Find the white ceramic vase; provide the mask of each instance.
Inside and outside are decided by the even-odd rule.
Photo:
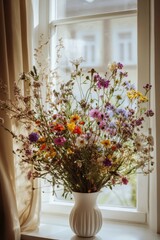
[[[99,192],[91,193],[83,193],[73,192],[73,194],[75,202],[74,206],[71,211],[69,220],[71,228],[76,235],[80,237],[90,237],[94,236],[98,233],[102,226],[102,216],[101,212],[96,203]]]

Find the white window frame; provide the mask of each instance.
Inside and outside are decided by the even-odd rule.
[[[49,7],[49,3],[53,4],[53,0],[45,0],[47,1],[40,0],[39,2],[41,11],[43,11],[43,16],[46,12],[45,23],[43,22],[41,31],[39,31],[39,36],[41,33],[46,34],[46,38],[48,37],[48,33],[55,30],[55,27],[63,24],[67,24],[80,21],[83,22],[94,19],[101,19],[106,18],[123,16],[138,14],[138,74],[138,79],[143,80],[140,82],[138,82],[138,86],[139,90],[143,88],[142,87],[144,82],[149,82],[149,76],[150,72],[149,68],[150,50],[149,45],[150,47],[149,36],[149,11],[150,7],[149,5],[150,1],[148,0],[142,1],[144,0],[137,0],[138,8],[138,12],[135,10],[111,13],[93,15],[84,17],[77,17],[58,20],[51,22],[47,25],[47,21],[49,22],[49,10],[51,10]],[[148,192],[149,194],[148,187],[149,189],[148,181],[148,177],[138,176],[137,191],[137,209],[123,208],[101,207],[103,217],[106,219],[119,220],[141,223],[147,223],[148,219]],[[48,220],[48,215],[49,213],[51,218],[53,222],[54,216],[62,216],[64,219],[64,216],[69,214],[70,211],[73,204],[71,203],[59,203],[57,202],[52,204],[43,204],[42,209],[42,214],[44,220],[46,215]]]

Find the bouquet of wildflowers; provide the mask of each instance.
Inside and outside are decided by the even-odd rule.
[[[107,71],[104,76],[100,75],[94,68],[87,72],[83,72],[81,65],[82,59],[72,61],[74,69],[68,80],[61,83],[58,89],[50,87],[50,94],[46,105],[43,97],[44,81],[46,77],[40,75],[35,67],[28,73],[22,73],[20,81],[27,80],[30,91],[25,97],[16,83],[14,91],[15,100],[0,101],[0,108],[8,113],[10,118],[18,121],[25,131],[16,134],[12,130],[8,130],[19,145],[14,151],[20,158],[21,162],[31,165],[33,170],[27,173],[29,178],[45,178],[53,184],[63,184],[65,193],[72,192],[95,192],[100,190],[104,187],[111,188],[118,184],[127,184],[129,180],[129,175],[138,171],[145,174],[149,174],[152,170],[153,161],[150,153],[153,149],[153,141],[152,136],[144,133],[143,126],[146,119],[153,116],[153,111],[145,107],[148,98],[147,96],[151,88],[151,84],[146,84],[143,88],[143,93],[137,91],[132,83],[127,80],[127,73],[123,69],[123,64],[114,62],[108,65]],[[1,126],[5,127],[5,123],[1,121]]]

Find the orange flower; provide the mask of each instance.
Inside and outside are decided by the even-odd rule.
[[[108,140],[102,140],[101,143],[106,147],[110,146],[111,143],[110,140],[106,139]]]
[[[54,151],[50,151],[50,157],[53,158],[56,156],[56,152]]]
[[[76,115],[72,115],[70,118],[70,121],[73,122],[77,122],[80,118],[81,117],[77,114],[74,114]]]
[[[53,128],[53,130],[55,130],[59,132],[64,130],[66,128],[61,124],[56,124]]]
[[[44,137],[40,137],[38,140],[38,142],[42,143],[46,141],[46,138]]]

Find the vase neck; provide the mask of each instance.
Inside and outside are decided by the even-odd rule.
[[[99,194],[99,192],[89,193],[85,193],[73,192],[73,195],[75,200],[75,204],[81,205],[80,204],[82,203],[86,204],[87,208],[89,205],[96,205],[97,198]]]

